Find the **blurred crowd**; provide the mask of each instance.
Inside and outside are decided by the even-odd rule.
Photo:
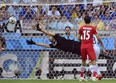
[[[44,4],[47,3],[48,4],[53,3],[51,4],[58,3],[65,3],[66,1],[66,3],[70,2],[68,3],[73,2],[71,3],[76,2],[80,1],[80,2],[85,0],[0,0],[0,3],[14,3],[14,2],[18,4],[31,4],[44,3]],[[91,0],[86,0],[89,1],[93,1]]]
[[[16,18],[16,19],[21,21],[23,27],[25,23],[27,27],[28,26],[31,26],[36,23],[39,22],[41,27],[49,29],[65,29],[66,26],[70,26],[72,30],[73,29],[76,29],[83,25],[84,25],[83,17],[86,15],[88,15],[90,16],[92,21],[92,25],[97,26],[97,29],[100,30],[112,30],[116,29],[116,2],[102,3],[103,2],[94,4],[96,3],[85,4],[87,3],[81,4],[77,4],[57,5],[22,5],[17,4],[20,2],[24,3],[28,3],[28,1],[32,3],[35,2],[33,3],[40,1],[54,1],[52,2],[59,1],[65,1],[63,0],[28,0],[11,0],[13,1],[12,5],[6,5],[4,4],[0,5],[0,25],[2,25],[5,21],[6,23],[11,16],[17,17]],[[1,2],[2,1],[12,1],[10,0],[0,0],[0,4]],[[78,1],[76,0],[65,0],[68,1]]]

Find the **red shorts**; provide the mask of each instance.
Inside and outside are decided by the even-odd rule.
[[[93,46],[90,46],[86,48],[81,47],[81,56],[82,60],[87,60],[87,55],[89,59],[90,60],[96,60],[96,57],[95,52]]]

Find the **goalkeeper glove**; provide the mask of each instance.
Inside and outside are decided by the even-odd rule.
[[[29,45],[34,45],[35,43],[32,39],[30,40],[26,40],[26,43]]]
[[[41,28],[39,26],[39,22],[36,26],[37,30],[40,31],[41,31]]]

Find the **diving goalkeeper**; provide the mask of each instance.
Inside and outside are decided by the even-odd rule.
[[[71,53],[80,55],[80,50],[81,42],[72,40],[68,40],[63,37],[60,36],[60,35],[48,32],[48,31],[43,29],[39,27],[39,24],[37,24],[36,27],[34,25],[33,28],[34,28],[37,30],[38,30],[44,33],[49,36],[50,36],[50,38],[51,44],[46,44],[34,42],[33,40],[29,40],[25,41],[28,42],[26,43],[30,45],[34,45],[43,46],[49,48],[56,48],[62,50],[66,52],[73,52]]]

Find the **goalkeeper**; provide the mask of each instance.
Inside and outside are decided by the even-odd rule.
[[[38,30],[44,33],[49,36],[50,36],[50,38],[51,44],[46,44],[34,42],[33,40],[29,40],[25,41],[28,43],[26,44],[34,45],[43,46],[49,48],[56,48],[62,50],[66,52],[73,52],[71,53],[80,55],[80,50],[81,42],[72,40],[68,40],[63,37],[62,37],[57,34],[51,33],[46,30],[43,29],[39,27],[39,24],[37,24],[36,27],[34,25],[33,28],[34,28],[37,30]]]

